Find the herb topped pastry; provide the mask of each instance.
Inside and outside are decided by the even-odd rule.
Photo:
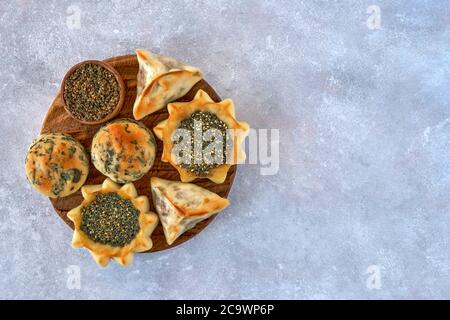
[[[202,79],[203,75],[199,69],[186,65],[172,58],[154,54],[145,50],[138,49],[136,52],[139,65],[139,71],[137,77],[137,96],[134,104],[133,111],[134,118],[137,120],[144,118],[145,116],[163,108],[170,102],[175,100],[185,95],[196,83]]]
[[[69,211],[67,216],[74,224],[74,232],[72,242],[74,248],[85,247],[92,255],[97,264],[103,267],[107,265],[110,259],[115,259],[120,265],[129,265],[132,261],[134,252],[143,252],[151,249],[153,244],[150,237],[158,222],[157,214],[149,212],[149,202],[147,196],[138,196],[134,184],[128,183],[121,187],[107,178],[102,185],[93,185],[85,186],[81,189],[84,200],[81,205]]]
[[[242,147],[242,143],[249,131],[249,126],[246,122],[236,121],[235,116],[235,108],[231,99],[227,99],[217,103],[212,100],[204,90],[199,90],[192,101],[171,103],[168,106],[169,118],[159,123],[154,129],[156,136],[163,140],[163,148],[162,161],[169,162],[179,171],[181,181],[190,182],[197,178],[207,178],[216,183],[223,183],[231,166],[245,160],[245,153]]]
[[[156,177],[151,177],[151,186],[153,201],[156,210],[159,215],[164,231],[166,242],[170,245],[182,234],[186,231],[194,227],[197,223],[206,219],[225,208],[229,205],[229,201],[210,191],[194,184],[167,180]]]
[[[25,168],[27,179],[37,191],[51,198],[65,197],[77,191],[85,183],[89,170],[89,158],[83,146],[70,135],[59,133],[53,133],[49,134],[43,134],[36,138],[31,145],[28,150],[25,162]]]
[[[124,183],[138,180],[144,176],[150,169],[154,163],[156,146],[155,140],[153,135],[147,127],[139,122],[129,119],[120,119],[108,123],[99,129],[92,140],[91,153],[92,161],[95,167],[103,174],[118,183]]]

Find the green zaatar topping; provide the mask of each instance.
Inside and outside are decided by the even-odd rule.
[[[64,91],[64,99],[69,110],[77,119],[84,121],[97,121],[103,119],[114,110],[119,100],[119,85],[113,73],[98,64],[88,63],[82,65],[78,68],[69,76],[65,82]]]
[[[122,247],[131,242],[139,231],[139,211],[130,200],[123,198],[115,192],[97,194],[96,198],[88,205],[82,209],[82,217],[80,229],[93,241],[102,244],[117,247]]]
[[[69,153],[69,158],[72,158],[76,151],[76,148],[72,146],[70,146],[68,151]]]
[[[54,195],[59,196],[61,192],[65,189],[66,184],[69,182],[77,183],[80,181],[82,173],[79,169],[73,168],[66,171],[62,171],[59,175],[59,178],[57,177],[53,185],[51,190]],[[49,163],[49,168],[52,173],[57,175],[57,174],[60,169],[57,164],[51,163],[50,165]]]
[[[182,151],[187,153],[190,160],[188,163],[182,162],[179,164],[190,171],[195,173],[200,176],[205,176],[209,174],[210,170],[225,162],[227,153],[227,147],[226,138],[228,126],[213,113],[205,111],[196,111],[187,118],[182,121],[177,129],[184,129],[190,131],[191,140],[190,143],[190,148]],[[194,140],[195,136],[194,131],[198,131],[203,135],[208,129],[217,129],[221,131],[223,150],[222,157],[223,163],[206,163],[203,156],[200,162],[194,156]],[[202,143],[202,151],[212,142],[203,140]],[[213,153],[212,156],[216,156]]]

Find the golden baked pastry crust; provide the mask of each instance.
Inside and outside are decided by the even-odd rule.
[[[82,187],[83,202],[77,207],[69,211],[67,215],[70,220],[74,223],[74,232],[72,242],[72,246],[75,248],[85,247],[91,254],[98,265],[105,267],[108,263],[110,259],[113,259],[122,265],[129,265],[132,261],[134,252],[143,252],[151,249],[153,245],[152,241],[150,237],[158,223],[158,216],[154,213],[149,211],[149,202],[147,196],[138,196],[133,183],[129,183],[122,186],[118,185],[108,178],[100,185],[90,185]],[[88,237],[80,228],[82,217],[82,209],[91,203],[99,193],[107,193],[112,192],[116,193],[125,199],[129,199],[139,211],[139,225],[140,229],[132,241],[123,247],[115,247],[95,242]]]
[[[91,153],[92,161],[95,167],[103,174],[118,183],[123,183],[135,181],[141,178],[148,172],[153,165],[156,152],[156,145],[154,137],[151,131],[141,123],[130,119],[120,119],[108,123],[99,129],[92,140]]]
[[[134,119],[139,120],[143,118],[147,115],[165,107],[169,101],[173,101],[185,95],[196,83],[202,79],[203,75],[199,69],[185,65],[172,58],[161,56],[139,48],[136,53],[139,64],[139,70],[137,78],[137,96],[133,108]]]
[[[77,191],[85,183],[89,170],[89,158],[83,146],[70,135],[59,133],[52,133],[50,134],[43,134],[36,138],[29,147],[25,162],[25,169],[27,178],[34,188],[41,193],[51,198],[57,198],[69,195]]]
[[[163,146],[162,161],[171,163],[178,171],[182,182],[189,182],[201,177],[177,164],[175,157],[172,157],[172,147],[173,149],[172,135],[179,126],[182,120],[186,119],[193,113],[197,111],[206,111],[214,114],[227,125],[228,129],[232,129],[232,150],[233,154],[227,163],[222,164],[210,170],[209,174],[200,178],[207,178],[216,183],[223,183],[226,178],[229,168],[233,165],[244,161],[246,157],[242,144],[249,131],[249,125],[245,122],[235,120],[235,109],[233,101],[230,98],[217,103],[212,100],[206,92],[199,90],[192,101],[188,102],[177,102],[168,104],[169,118],[159,123],[153,130],[157,137],[163,140]]]
[[[151,188],[154,205],[162,223],[167,243],[170,245],[182,234],[189,229],[193,227],[199,222],[206,219],[230,205],[228,199],[221,197],[213,192],[191,183],[185,183],[177,181],[171,181],[152,176],[151,181]]]
[[[163,140],[163,134],[164,128],[167,124],[167,119],[158,123],[158,125],[153,128],[153,131],[155,135],[158,139]]]

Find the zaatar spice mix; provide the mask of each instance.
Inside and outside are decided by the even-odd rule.
[[[105,118],[114,111],[120,99],[120,86],[114,74],[109,70],[99,64],[93,63],[83,63],[71,73],[64,82],[64,101],[69,112],[78,120],[88,122],[99,121]]]
[[[139,231],[139,211],[130,200],[122,198],[121,196],[114,192],[102,193],[97,195],[94,201],[82,209],[82,217],[80,229],[92,240],[98,243],[114,246],[121,247],[131,242]]]
[[[184,129],[190,131],[191,140],[188,149],[182,152],[186,152],[190,161],[186,163],[181,162],[180,165],[185,168],[195,173],[200,176],[205,176],[209,174],[210,170],[224,163],[227,156],[227,141],[226,136],[228,127],[226,123],[221,120],[214,114],[210,112],[200,111],[196,111],[187,118],[182,121],[177,129]],[[219,130],[222,136],[222,144],[223,150],[221,163],[207,163],[202,156],[201,161],[196,161],[194,154],[194,142],[195,136],[194,131],[198,131],[202,134],[210,129],[215,129]],[[202,140],[202,151],[212,142]],[[216,154],[212,154],[213,158]]]

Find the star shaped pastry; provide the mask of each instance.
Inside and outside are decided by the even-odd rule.
[[[169,118],[161,122],[153,129],[156,136],[163,141],[162,161],[168,162],[178,170],[182,182],[190,182],[197,178],[207,178],[216,183],[223,183],[231,166],[244,161],[246,156],[242,144],[249,131],[249,126],[246,122],[236,121],[234,103],[230,98],[219,102],[214,102],[205,91],[199,90],[191,102],[176,102],[167,104]]]
[[[67,216],[74,224],[74,232],[72,242],[74,248],[84,247],[90,252],[97,264],[103,267],[107,265],[110,259],[115,259],[120,265],[129,265],[132,261],[134,252],[143,252],[151,249],[153,244],[150,237],[158,222],[158,216],[154,213],[149,211],[149,199],[145,196],[139,196],[132,182],[121,186],[107,178],[101,185],[90,185],[82,187],[83,202],[77,207],[69,211]]]

